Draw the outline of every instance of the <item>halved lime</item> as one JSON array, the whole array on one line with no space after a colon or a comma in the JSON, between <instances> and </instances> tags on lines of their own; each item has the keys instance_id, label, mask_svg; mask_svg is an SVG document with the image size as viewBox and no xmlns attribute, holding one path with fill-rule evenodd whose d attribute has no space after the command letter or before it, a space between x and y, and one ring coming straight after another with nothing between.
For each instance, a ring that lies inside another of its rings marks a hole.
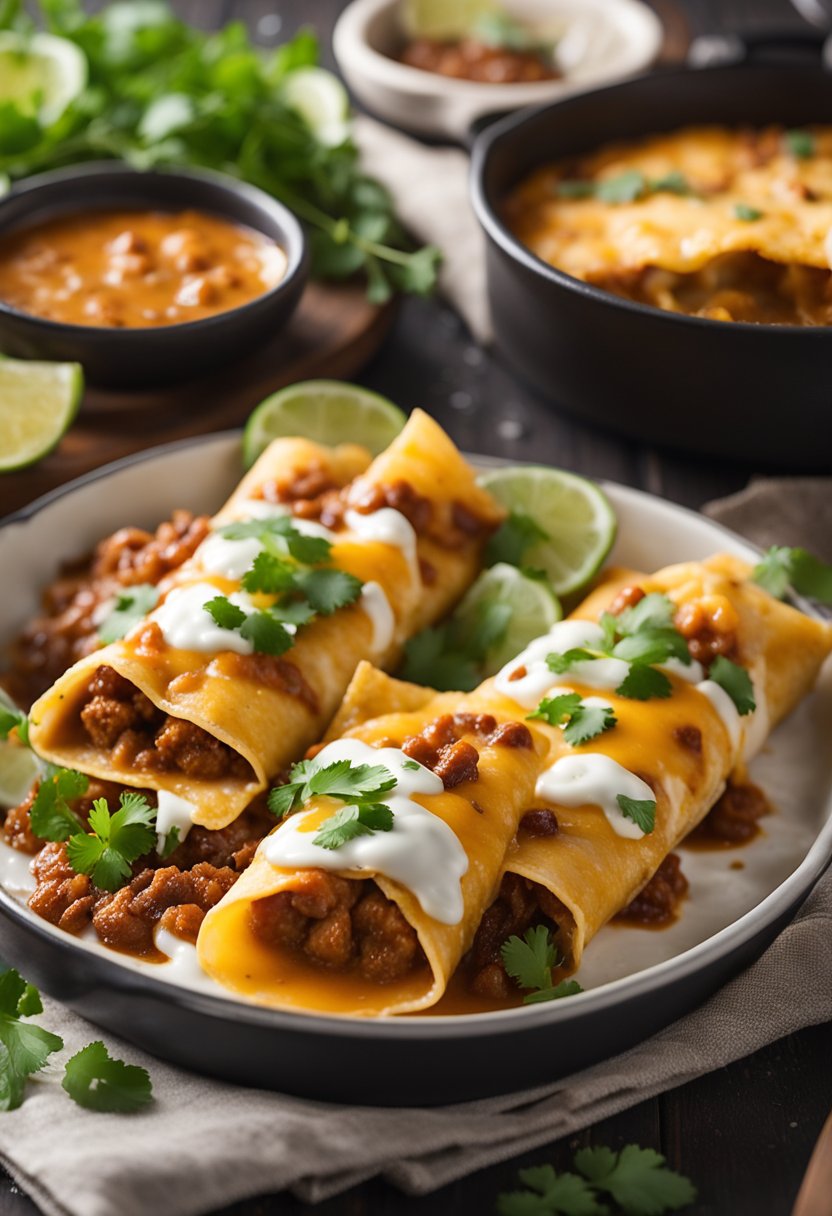
<instances>
[{"instance_id":1,"label":"halved lime","mask_svg":"<svg viewBox=\"0 0 832 1216\"><path fill-rule=\"evenodd\" d=\"M26 467L48 454L57 444L75 418L83 392L83 374L80 364L38 362L2 358L0 362L0 473Z\"/></svg>"},{"instance_id":2,"label":"halved lime","mask_svg":"<svg viewBox=\"0 0 832 1216\"><path fill-rule=\"evenodd\" d=\"M464 624L469 621L474 626L479 606L499 601L509 607L511 612L507 631L496 645L488 650L484 666L484 675L492 675L523 650L531 640L547 632L551 626L562 618L562 607L546 581L528 577L515 567L504 563L497 563L479 576L460 603L454 615L455 619Z\"/></svg>"},{"instance_id":3,"label":"halved lime","mask_svg":"<svg viewBox=\"0 0 832 1216\"><path fill-rule=\"evenodd\" d=\"M499 6L496 0L405 0L402 9L403 24L407 35L442 40L451 40L465 36L482 16L498 11Z\"/></svg>"},{"instance_id":4,"label":"halved lime","mask_svg":"<svg viewBox=\"0 0 832 1216\"><path fill-rule=\"evenodd\" d=\"M301 114L320 142L327 146L337 146L349 136L350 103L348 94L340 80L332 73L320 67L307 67L291 72L283 82L283 95L286 102Z\"/></svg>"},{"instance_id":5,"label":"halved lime","mask_svg":"<svg viewBox=\"0 0 832 1216\"><path fill-rule=\"evenodd\" d=\"M44 126L48 126L57 120L68 106L85 88L87 81L87 60L78 46L66 39L40 32L29 36L10 30L0 32L0 101L14 102L24 113L36 115Z\"/></svg>"},{"instance_id":6,"label":"halved lime","mask_svg":"<svg viewBox=\"0 0 832 1216\"><path fill-rule=\"evenodd\" d=\"M22 745L16 738L0 741L0 807L9 808L19 805L27 795L34 781L39 774L39 763L34 753L27 747ZM0 689L0 706L17 710L16 706L3 689Z\"/></svg>"},{"instance_id":7,"label":"halved lime","mask_svg":"<svg viewBox=\"0 0 832 1216\"><path fill-rule=\"evenodd\" d=\"M249 468L269 443L275 438L300 436L329 446L345 443L356 443L364 446L374 455L384 450L403 428L406 417L400 409L387 399L362 387L342 381L326 380L313 380L290 385L267 398L253 411L246 425L243 438L244 467Z\"/></svg>"},{"instance_id":8,"label":"halved lime","mask_svg":"<svg viewBox=\"0 0 832 1216\"><path fill-rule=\"evenodd\" d=\"M611 548L616 535L617 523L613 508L599 487L586 479L561 470L539 466L517 466L492 471L479 477L480 483L506 507L526 513L546 532L548 538L537 541L524 553L523 565L545 571L556 594L562 596L574 593L584 586L598 570Z\"/></svg>"}]
</instances>

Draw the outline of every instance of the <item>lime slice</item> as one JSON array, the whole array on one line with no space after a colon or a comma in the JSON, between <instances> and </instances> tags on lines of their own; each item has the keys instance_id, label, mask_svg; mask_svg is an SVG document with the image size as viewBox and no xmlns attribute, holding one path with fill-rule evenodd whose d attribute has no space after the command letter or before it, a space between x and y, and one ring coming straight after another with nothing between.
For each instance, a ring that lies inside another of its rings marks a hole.
<instances>
[{"instance_id":1,"label":"lime slice","mask_svg":"<svg viewBox=\"0 0 832 1216\"><path fill-rule=\"evenodd\" d=\"M343 143L349 136L350 103L347 92L340 80L333 74L325 69L317 67L309 67L296 70L287 76L283 85L283 96L287 103L300 113L321 143L331 147Z\"/></svg>"},{"instance_id":2,"label":"lime slice","mask_svg":"<svg viewBox=\"0 0 832 1216\"><path fill-rule=\"evenodd\" d=\"M269 443L275 438L300 436L330 446L342 443L355 443L365 446L374 456L384 450L403 428L406 418L402 411L387 399L359 386L341 381L315 380L290 385L267 398L254 410L246 425L243 438L244 467L249 468Z\"/></svg>"},{"instance_id":3,"label":"lime slice","mask_svg":"<svg viewBox=\"0 0 832 1216\"><path fill-rule=\"evenodd\" d=\"M497 12L499 7L495 0L405 0L402 11L405 32L412 37L421 37L442 40L451 40L465 36L482 16Z\"/></svg>"},{"instance_id":4,"label":"lime slice","mask_svg":"<svg viewBox=\"0 0 832 1216\"><path fill-rule=\"evenodd\" d=\"M499 468L482 476L479 482L507 508L526 512L547 534L547 538L537 541L523 554L523 565L545 571L556 594L563 597L581 589L598 570L611 548L616 535L617 521L609 501L597 485L572 473L541 466Z\"/></svg>"},{"instance_id":5,"label":"lime slice","mask_svg":"<svg viewBox=\"0 0 832 1216\"><path fill-rule=\"evenodd\" d=\"M0 473L25 467L40 459L55 447L76 415L83 391L83 376L81 366L75 363L54 363L0 359Z\"/></svg>"},{"instance_id":6,"label":"lime slice","mask_svg":"<svg viewBox=\"0 0 832 1216\"><path fill-rule=\"evenodd\" d=\"M54 123L69 105L85 88L87 81L87 61L79 47L66 39L43 33L37 33L29 37L14 31L2 31L0 35L0 101L14 102L24 113L36 115L44 126Z\"/></svg>"},{"instance_id":7,"label":"lime slice","mask_svg":"<svg viewBox=\"0 0 832 1216\"><path fill-rule=\"evenodd\" d=\"M484 675L492 675L523 650L531 640L547 632L562 616L561 605L545 581L527 577L515 567L504 563L497 563L478 577L461 602L454 615L456 620L474 626L478 608L483 604L497 601L510 607L511 615L507 631L498 644L488 650L484 666Z\"/></svg>"},{"instance_id":8,"label":"lime slice","mask_svg":"<svg viewBox=\"0 0 832 1216\"><path fill-rule=\"evenodd\" d=\"M26 796L39 773L39 764L33 752L15 739L0 740L0 807L9 808L19 805ZM16 710L18 708L4 691L0 688L0 706Z\"/></svg>"}]
</instances>

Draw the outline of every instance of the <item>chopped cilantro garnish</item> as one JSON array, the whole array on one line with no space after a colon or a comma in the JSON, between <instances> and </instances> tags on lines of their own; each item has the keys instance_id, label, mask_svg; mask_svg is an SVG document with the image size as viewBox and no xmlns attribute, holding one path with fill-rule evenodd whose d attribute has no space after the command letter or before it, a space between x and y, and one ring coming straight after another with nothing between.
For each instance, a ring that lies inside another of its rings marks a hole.
<instances>
[{"instance_id":1,"label":"chopped cilantro garnish","mask_svg":"<svg viewBox=\"0 0 832 1216\"><path fill-rule=\"evenodd\" d=\"M643 701L655 698L669 698L672 694L672 684L664 672L647 664L633 662L627 675L616 690L617 694L625 698Z\"/></svg>"},{"instance_id":2,"label":"chopped cilantro garnish","mask_svg":"<svg viewBox=\"0 0 832 1216\"><path fill-rule=\"evenodd\" d=\"M584 647L572 648L562 653L552 653L547 656L546 662L550 670L557 674L564 674L578 663L588 661L592 661L603 656L601 652L597 653Z\"/></svg>"},{"instance_id":3,"label":"chopped cilantro garnish","mask_svg":"<svg viewBox=\"0 0 832 1216\"><path fill-rule=\"evenodd\" d=\"M488 541L485 552L485 563L490 566L502 562L522 569L528 550L538 542L549 539L549 534L525 511L515 508L492 537Z\"/></svg>"},{"instance_id":4,"label":"chopped cilantro garnish","mask_svg":"<svg viewBox=\"0 0 832 1216\"><path fill-rule=\"evenodd\" d=\"M149 584L139 584L118 595L113 608L98 628L98 636L103 643L110 643L122 638L154 608L159 598L158 588Z\"/></svg>"},{"instance_id":5,"label":"chopped cilantro garnish","mask_svg":"<svg viewBox=\"0 0 832 1216\"><path fill-rule=\"evenodd\" d=\"M752 579L776 598L783 598L791 587L799 594L812 598L823 604L832 604L832 566L822 561L803 548L774 546L770 548L752 572Z\"/></svg>"},{"instance_id":6,"label":"chopped cilantro garnish","mask_svg":"<svg viewBox=\"0 0 832 1216\"><path fill-rule=\"evenodd\" d=\"M72 1099L82 1107L100 1112L129 1113L140 1109L152 1101L152 1087L149 1075L145 1069L111 1057L102 1041L93 1041L80 1050L67 1062L62 1087Z\"/></svg>"},{"instance_id":7,"label":"chopped cilantro garnish","mask_svg":"<svg viewBox=\"0 0 832 1216\"><path fill-rule=\"evenodd\" d=\"M238 632L250 643L255 651L279 656L293 645L293 636L269 609L248 613L224 596L217 596L202 606L220 628Z\"/></svg>"},{"instance_id":8,"label":"chopped cilantro garnish","mask_svg":"<svg viewBox=\"0 0 832 1216\"><path fill-rule=\"evenodd\" d=\"M507 973L521 988L534 990L523 997L524 1004L537 1003L565 997L583 991L577 981L562 981L556 985L552 985L552 970L560 960L548 929L540 924L527 930L523 938L513 935L504 942L501 948L501 957Z\"/></svg>"},{"instance_id":9,"label":"chopped cilantro garnish","mask_svg":"<svg viewBox=\"0 0 832 1216\"><path fill-rule=\"evenodd\" d=\"M579 199L593 197L610 204L620 204L631 203L655 193L667 192L679 195L688 195L693 193L691 186L680 171L671 171L661 177L650 179L640 170L632 169L615 176L598 180L561 180L556 187L556 192L562 197Z\"/></svg>"},{"instance_id":10,"label":"chopped cilantro garnish","mask_svg":"<svg viewBox=\"0 0 832 1216\"><path fill-rule=\"evenodd\" d=\"M299 580L299 585L314 611L322 615L330 615L339 608L353 604L361 593L362 581L347 572L337 569L315 569L302 575Z\"/></svg>"},{"instance_id":11,"label":"chopped cilantro garnish","mask_svg":"<svg viewBox=\"0 0 832 1216\"><path fill-rule=\"evenodd\" d=\"M809 131L798 129L793 129L785 132L784 141L787 149L791 155L798 159L809 159L815 154L816 146L814 135Z\"/></svg>"},{"instance_id":12,"label":"chopped cilantro garnish","mask_svg":"<svg viewBox=\"0 0 832 1216\"><path fill-rule=\"evenodd\" d=\"M324 766L315 758L295 764L290 771L288 783L271 790L268 799L269 810L278 817L283 817L315 796L326 796L339 799L348 804L358 806L377 803L379 795L396 786L396 777L383 765L354 765L346 758Z\"/></svg>"},{"instance_id":13,"label":"chopped cilantro garnish","mask_svg":"<svg viewBox=\"0 0 832 1216\"><path fill-rule=\"evenodd\" d=\"M652 799L637 800L622 794L618 794L616 800L623 815L637 825L644 834L651 834L655 827L656 800Z\"/></svg>"},{"instance_id":14,"label":"chopped cilantro garnish","mask_svg":"<svg viewBox=\"0 0 832 1216\"><path fill-rule=\"evenodd\" d=\"M682 1209L695 1201L697 1193L689 1179L667 1167L663 1156L654 1150L631 1144L616 1152L604 1146L582 1148L575 1152L573 1163L576 1172L557 1173L550 1164L518 1170L519 1181L528 1189L499 1195L496 1207L499 1216L607 1216L609 1209L599 1196L610 1197L626 1216L659 1216Z\"/></svg>"},{"instance_id":15,"label":"chopped cilantro garnish","mask_svg":"<svg viewBox=\"0 0 832 1216\"><path fill-rule=\"evenodd\" d=\"M43 1068L49 1056L64 1046L61 1038L22 1019L42 1012L42 1004L37 990L23 979L16 970L10 969L0 975L0 1110L7 1111L19 1107L22 1103L27 1077Z\"/></svg>"},{"instance_id":16,"label":"chopped cilantro garnish","mask_svg":"<svg viewBox=\"0 0 832 1216\"><path fill-rule=\"evenodd\" d=\"M663 176L652 180L650 187L653 193L663 192L686 196L693 192L687 179L680 170L672 170Z\"/></svg>"},{"instance_id":17,"label":"chopped cilantro garnish","mask_svg":"<svg viewBox=\"0 0 832 1216\"><path fill-rule=\"evenodd\" d=\"M454 617L440 626L424 630L406 642L404 662L399 674L402 679L429 686L442 691L471 691L482 679L484 664L490 649L498 645L507 632L512 612L510 605L497 599L484 599L477 606L474 614L465 616L464 621Z\"/></svg>"},{"instance_id":18,"label":"chopped cilantro garnish","mask_svg":"<svg viewBox=\"0 0 832 1216\"><path fill-rule=\"evenodd\" d=\"M533 713L527 716L532 719L543 719L553 726L562 726L566 742L577 747L617 725L617 718L609 705L589 705L576 693L568 693L559 696L543 699Z\"/></svg>"},{"instance_id":19,"label":"chopped cilantro garnish","mask_svg":"<svg viewBox=\"0 0 832 1216\"><path fill-rule=\"evenodd\" d=\"M413 760L406 760L402 762L402 767L409 770L418 771L421 767L419 763Z\"/></svg>"},{"instance_id":20,"label":"chopped cilantro garnish","mask_svg":"<svg viewBox=\"0 0 832 1216\"><path fill-rule=\"evenodd\" d=\"M41 782L30 811L30 823L33 834L40 839L55 842L64 841L75 833L84 831L84 824L71 809L69 803L83 796L89 787L89 778L74 770L59 768L51 770Z\"/></svg>"},{"instance_id":21,"label":"chopped cilantro garnish","mask_svg":"<svg viewBox=\"0 0 832 1216\"><path fill-rule=\"evenodd\" d=\"M756 706L753 684L747 670L719 654L712 663L708 673L709 679L718 684L729 696L734 703L739 714L743 716L753 712Z\"/></svg>"},{"instance_id":22,"label":"chopped cilantro garnish","mask_svg":"<svg viewBox=\"0 0 832 1216\"><path fill-rule=\"evenodd\" d=\"M70 863L76 872L90 875L95 885L104 890L115 891L131 876L131 862L151 850L155 842L155 809L150 806L144 795L125 791L119 797L119 810L111 815L106 798L96 798L89 815L90 833L81 832L69 838L67 852Z\"/></svg>"},{"instance_id":23,"label":"chopped cilantro garnish","mask_svg":"<svg viewBox=\"0 0 832 1216\"><path fill-rule=\"evenodd\" d=\"M393 813L389 806L379 803L345 806L324 822L312 842L325 849L334 850L358 836L371 834L378 831L388 832L393 829Z\"/></svg>"},{"instance_id":24,"label":"chopped cilantro garnish","mask_svg":"<svg viewBox=\"0 0 832 1216\"><path fill-rule=\"evenodd\" d=\"M741 202L736 204L733 209L735 217L740 220L746 222L753 222L763 218L764 212L750 205Z\"/></svg>"},{"instance_id":25,"label":"chopped cilantro garnish","mask_svg":"<svg viewBox=\"0 0 832 1216\"><path fill-rule=\"evenodd\" d=\"M7 740L11 731L16 729L19 741L25 746L29 746L29 726L28 717L25 712L5 703L0 702L0 740Z\"/></svg>"},{"instance_id":26,"label":"chopped cilantro garnish","mask_svg":"<svg viewBox=\"0 0 832 1216\"><path fill-rule=\"evenodd\" d=\"M616 616L605 614L615 625L615 633L622 637L630 636L646 629L672 629L676 609L669 597L661 593L653 592L646 595L634 605L626 608Z\"/></svg>"},{"instance_id":27,"label":"chopped cilantro garnish","mask_svg":"<svg viewBox=\"0 0 832 1216\"><path fill-rule=\"evenodd\" d=\"M230 540L256 538L271 555L278 557L287 553L298 563L310 565L329 561L331 553L331 543L324 537L308 536L299 530L289 514L264 520L249 520L225 525L217 530L218 534Z\"/></svg>"},{"instance_id":28,"label":"chopped cilantro garnish","mask_svg":"<svg viewBox=\"0 0 832 1216\"><path fill-rule=\"evenodd\" d=\"M181 842L181 835L179 825L173 825L166 834L160 848L156 850L162 858L167 860L178 847Z\"/></svg>"},{"instance_id":29,"label":"chopped cilantro garnish","mask_svg":"<svg viewBox=\"0 0 832 1216\"><path fill-rule=\"evenodd\" d=\"M635 201L645 195L649 190L648 178L639 170L627 170L616 176L601 180L596 184L595 195L599 200L609 203L629 203Z\"/></svg>"}]
</instances>

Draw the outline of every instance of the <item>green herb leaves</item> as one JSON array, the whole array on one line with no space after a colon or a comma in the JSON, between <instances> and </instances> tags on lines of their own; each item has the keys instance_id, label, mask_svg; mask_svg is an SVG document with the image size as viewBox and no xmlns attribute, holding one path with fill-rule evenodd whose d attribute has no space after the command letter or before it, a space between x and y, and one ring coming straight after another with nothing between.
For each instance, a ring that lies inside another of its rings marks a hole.
<instances>
[{"instance_id":1,"label":"green herb leaves","mask_svg":"<svg viewBox=\"0 0 832 1216\"><path fill-rule=\"evenodd\" d=\"M68 804L83 796L88 789L89 779L84 775L74 770L59 768L50 770L48 774L41 782L30 811L30 823L33 834L40 839L56 842L64 841L75 833L84 832L84 825Z\"/></svg>"},{"instance_id":2,"label":"green herb leaves","mask_svg":"<svg viewBox=\"0 0 832 1216\"><path fill-rule=\"evenodd\" d=\"M687 1207L696 1199L697 1191L687 1178L668 1168L664 1157L654 1150L630 1143L618 1153L604 1146L583 1148L574 1153L573 1165L576 1172L557 1173L549 1164L518 1171L519 1179L527 1189L499 1195L496 1207L499 1216L608 1216L609 1208L602 1200L610 1197L625 1216L660 1216Z\"/></svg>"},{"instance_id":3,"label":"green herb leaves","mask_svg":"<svg viewBox=\"0 0 832 1216\"><path fill-rule=\"evenodd\" d=\"M741 221L746 222L753 222L763 218L764 212L750 205L741 202L734 205L733 212L735 217Z\"/></svg>"},{"instance_id":4,"label":"green herb leaves","mask_svg":"<svg viewBox=\"0 0 832 1216\"><path fill-rule=\"evenodd\" d=\"M111 815L106 799L100 798L95 800L89 815L90 833L81 833L71 836L66 847L70 863L76 872L90 875L96 886L106 891L116 891L131 875L131 863L152 849L155 843L155 824L156 812L143 795L125 791L120 795L118 811Z\"/></svg>"},{"instance_id":5,"label":"green herb leaves","mask_svg":"<svg viewBox=\"0 0 832 1216\"><path fill-rule=\"evenodd\" d=\"M306 535L298 529L290 516L285 515L263 520L251 520L225 525L217 530L217 534L230 540L257 539L271 555L278 558L285 552L299 563L310 565L329 561L332 544L324 537ZM281 547L274 546L275 539L283 542ZM258 590L254 586L247 590Z\"/></svg>"},{"instance_id":6,"label":"green herb leaves","mask_svg":"<svg viewBox=\"0 0 832 1216\"><path fill-rule=\"evenodd\" d=\"M121 639L153 609L158 601L159 593L155 586L148 584L137 584L116 597L114 607L99 627L98 634L101 641L106 644Z\"/></svg>"},{"instance_id":7,"label":"green herb leaves","mask_svg":"<svg viewBox=\"0 0 832 1216\"><path fill-rule=\"evenodd\" d=\"M10 703L0 700L0 741L7 740L12 730L16 730L19 741L25 746L29 746L29 726L27 713L18 709Z\"/></svg>"},{"instance_id":8,"label":"green herb leaves","mask_svg":"<svg viewBox=\"0 0 832 1216\"><path fill-rule=\"evenodd\" d=\"M652 799L634 799L619 793L616 797L617 804L623 815L637 825L644 834L651 834L655 827L656 801Z\"/></svg>"},{"instance_id":9,"label":"green herb leaves","mask_svg":"<svg viewBox=\"0 0 832 1216\"><path fill-rule=\"evenodd\" d=\"M507 974L516 981L519 987L534 990L523 997L524 1004L538 1003L573 995L583 990L576 981L564 980L556 985L552 985L552 969L558 964L558 955L548 929L541 924L527 930L523 937L511 936L501 946L501 955Z\"/></svg>"},{"instance_id":10,"label":"green herb leaves","mask_svg":"<svg viewBox=\"0 0 832 1216\"><path fill-rule=\"evenodd\" d=\"M341 800L347 804L323 823L312 843L326 849L336 849L357 836L393 829L393 814L390 808L378 800L379 796L394 788L397 782L395 776L383 765L352 764L349 760L339 760L324 766L314 759L294 765L289 774L289 782L272 790L268 798L269 809L278 817L284 817L314 796L325 796Z\"/></svg>"},{"instance_id":11,"label":"green herb leaves","mask_svg":"<svg viewBox=\"0 0 832 1216\"><path fill-rule=\"evenodd\" d=\"M387 832L393 829L393 813L389 806L382 804L363 804L346 806L324 822L314 838L313 843L325 849L334 850L358 836L371 834L378 831Z\"/></svg>"},{"instance_id":12,"label":"green herb leaves","mask_svg":"<svg viewBox=\"0 0 832 1216\"><path fill-rule=\"evenodd\" d=\"M816 149L816 143L814 135L808 131L800 129L794 129L784 132L784 143L788 152L797 159L809 159L814 156Z\"/></svg>"},{"instance_id":13,"label":"green herb leaves","mask_svg":"<svg viewBox=\"0 0 832 1216\"><path fill-rule=\"evenodd\" d=\"M744 716L754 711L756 707L753 685L747 670L720 655L713 660L709 670L709 679L720 686L730 697L740 715Z\"/></svg>"},{"instance_id":14,"label":"green herb leaves","mask_svg":"<svg viewBox=\"0 0 832 1216\"><path fill-rule=\"evenodd\" d=\"M567 693L559 696L543 699L536 710L527 717L531 719L543 719L553 726L562 726L565 741L574 746L578 746L613 728L618 722L611 706L603 704L589 704L576 693Z\"/></svg>"},{"instance_id":15,"label":"green herb leaves","mask_svg":"<svg viewBox=\"0 0 832 1216\"><path fill-rule=\"evenodd\" d=\"M680 171L672 171L662 177L651 179L639 170L632 169L615 176L594 181L588 180L562 180L556 184L556 192L560 197L578 199L591 197L610 204L622 204L631 203L657 193L665 192L680 195L689 195L693 192L687 180Z\"/></svg>"},{"instance_id":16,"label":"green herb leaves","mask_svg":"<svg viewBox=\"0 0 832 1216\"><path fill-rule=\"evenodd\" d=\"M549 539L549 535L531 516L521 509L514 508L499 528L488 541L485 552L485 563L489 566L503 562L523 569L527 552L538 542Z\"/></svg>"},{"instance_id":17,"label":"green herb leaves","mask_svg":"<svg viewBox=\"0 0 832 1216\"><path fill-rule=\"evenodd\" d=\"M83 1048L67 1062L62 1086L72 1099L82 1107L100 1112L129 1113L139 1110L152 1100L152 1087L149 1075L144 1068L127 1064L110 1056L103 1042L95 1041Z\"/></svg>"},{"instance_id":18,"label":"green herb leaves","mask_svg":"<svg viewBox=\"0 0 832 1216\"><path fill-rule=\"evenodd\" d=\"M461 620L453 616L442 625L424 630L409 640L405 647L405 657L400 673L400 678L432 687L440 691L470 691L480 682L488 652L499 644L506 635L512 612L510 605L495 598L481 600L473 613Z\"/></svg>"},{"instance_id":19,"label":"green herb leaves","mask_svg":"<svg viewBox=\"0 0 832 1216\"><path fill-rule=\"evenodd\" d=\"M49 1056L63 1047L62 1039L38 1026L21 1020L42 1012L42 1006L37 990L29 984L14 970L7 970L0 977L0 1111L13 1110L22 1104L27 1077L43 1068Z\"/></svg>"},{"instance_id":20,"label":"green herb leaves","mask_svg":"<svg viewBox=\"0 0 832 1216\"><path fill-rule=\"evenodd\" d=\"M237 632L246 640L250 642L256 652L279 656L293 646L293 635L270 610L247 612L224 596L217 596L204 604L204 608L220 628Z\"/></svg>"},{"instance_id":21,"label":"green herb leaves","mask_svg":"<svg viewBox=\"0 0 832 1216\"><path fill-rule=\"evenodd\" d=\"M823 604L832 604L832 565L825 563L803 548L783 547L774 546L768 549L762 560L752 571L752 579L776 598L783 598L791 587L797 593L814 599Z\"/></svg>"}]
</instances>

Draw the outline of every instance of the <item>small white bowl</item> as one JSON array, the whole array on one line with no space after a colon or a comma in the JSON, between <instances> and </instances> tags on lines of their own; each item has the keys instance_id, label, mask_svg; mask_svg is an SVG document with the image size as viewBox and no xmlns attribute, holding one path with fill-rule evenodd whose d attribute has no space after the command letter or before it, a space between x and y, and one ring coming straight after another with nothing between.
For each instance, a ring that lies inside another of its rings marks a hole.
<instances>
[{"instance_id":1,"label":"small white bowl","mask_svg":"<svg viewBox=\"0 0 832 1216\"><path fill-rule=\"evenodd\" d=\"M564 75L558 79L532 83L495 84L451 78L402 64L392 57L400 51L406 38L401 19L401 0L352 0L336 23L332 42L339 67L357 98L378 116L413 133L466 142L473 124L485 115L539 104L641 72L656 58L664 36L660 20L639 0L504 0L504 9L523 23L564 29L557 51Z\"/></svg>"}]
</instances>

